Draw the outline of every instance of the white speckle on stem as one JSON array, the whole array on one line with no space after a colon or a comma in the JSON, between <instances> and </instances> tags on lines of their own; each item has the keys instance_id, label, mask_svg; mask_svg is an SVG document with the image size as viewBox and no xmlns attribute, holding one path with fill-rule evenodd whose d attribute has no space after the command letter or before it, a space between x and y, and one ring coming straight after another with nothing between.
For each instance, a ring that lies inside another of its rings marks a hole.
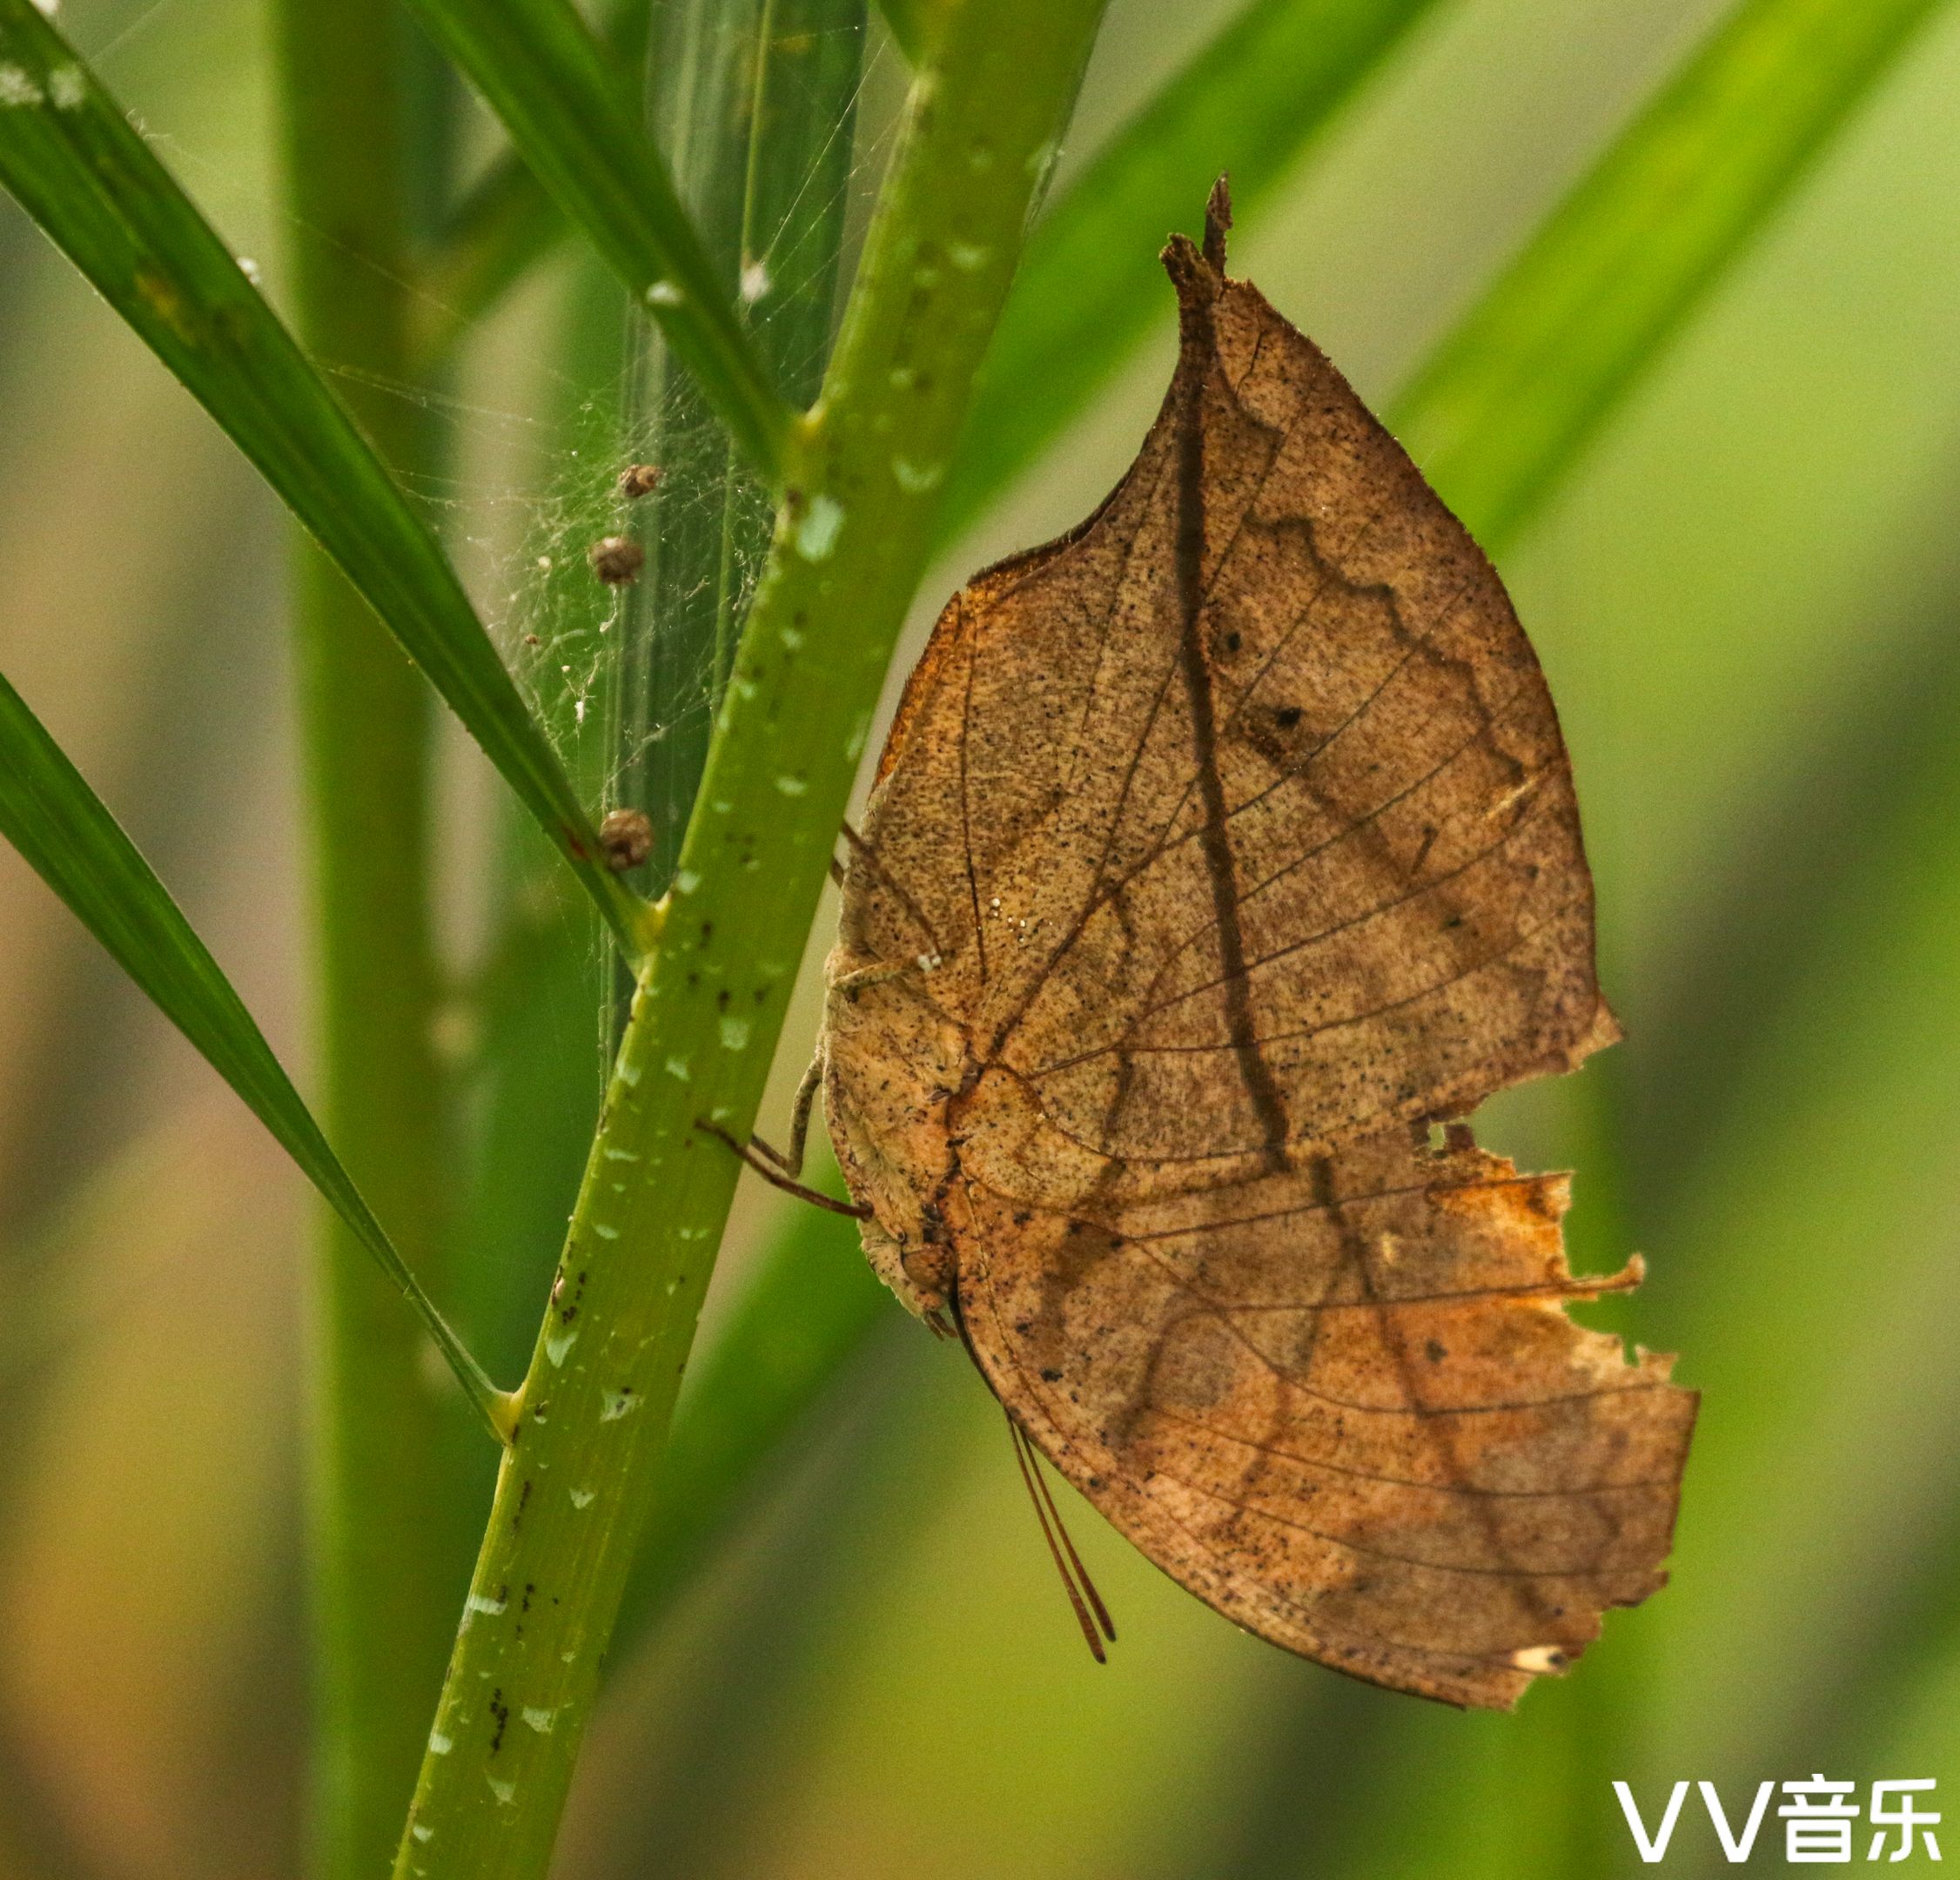
<instances>
[{"instance_id":1,"label":"white speckle on stem","mask_svg":"<svg viewBox=\"0 0 1960 1880\"><path fill-rule=\"evenodd\" d=\"M521 1719L527 1726L538 1734L547 1735L554 1729L556 1709L542 1709L535 1707L524 1707L520 1712Z\"/></svg>"},{"instance_id":2,"label":"white speckle on stem","mask_svg":"<svg viewBox=\"0 0 1960 1880\"><path fill-rule=\"evenodd\" d=\"M812 498L806 512L795 526L795 539L797 553L809 562L823 561L832 552L846 514L842 506L827 494L819 494Z\"/></svg>"},{"instance_id":3,"label":"white speckle on stem","mask_svg":"<svg viewBox=\"0 0 1960 1880\"><path fill-rule=\"evenodd\" d=\"M893 476L903 490L910 494L923 494L936 487L943 479L945 468L943 464L917 466L901 457L895 457L892 462Z\"/></svg>"},{"instance_id":4,"label":"white speckle on stem","mask_svg":"<svg viewBox=\"0 0 1960 1880\"><path fill-rule=\"evenodd\" d=\"M488 1786L500 1803L507 1806L513 1804L516 1788L514 1781L500 1780L487 1774L486 1778Z\"/></svg>"},{"instance_id":5,"label":"white speckle on stem","mask_svg":"<svg viewBox=\"0 0 1960 1880\"><path fill-rule=\"evenodd\" d=\"M256 259L249 256L238 256L237 261L240 271L250 282L256 285L261 282L261 270Z\"/></svg>"},{"instance_id":6,"label":"white speckle on stem","mask_svg":"<svg viewBox=\"0 0 1960 1880\"><path fill-rule=\"evenodd\" d=\"M616 1074L620 1081L629 1087L636 1086L641 1079L641 1071L639 1065L623 1058L617 1067Z\"/></svg>"},{"instance_id":7,"label":"white speckle on stem","mask_svg":"<svg viewBox=\"0 0 1960 1880\"><path fill-rule=\"evenodd\" d=\"M50 101L57 110L72 111L79 109L87 99L87 83L80 66L70 64L54 69L49 73L48 90Z\"/></svg>"},{"instance_id":8,"label":"white speckle on stem","mask_svg":"<svg viewBox=\"0 0 1960 1880\"><path fill-rule=\"evenodd\" d=\"M677 1080L685 1083L691 1080L690 1067L686 1060L676 1056L670 1056L666 1059L664 1068L668 1073Z\"/></svg>"},{"instance_id":9,"label":"white speckle on stem","mask_svg":"<svg viewBox=\"0 0 1960 1880\"><path fill-rule=\"evenodd\" d=\"M578 1331L573 1330L546 1337L545 1346L547 1360L554 1368L561 1367L565 1359L578 1339Z\"/></svg>"},{"instance_id":10,"label":"white speckle on stem","mask_svg":"<svg viewBox=\"0 0 1960 1880\"><path fill-rule=\"evenodd\" d=\"M779 774L775 780L775 786L780 793L792 798L800 797L807 793L809 786L806 779L788 774Z\"/></svg>"},{"instance_id":11,"label":"white speckle on stem","mask_svg":"<svg viewBox=\"0 0 1960 1880\"><path fill-rule=\"evenodd\" d=\"M501 1615L507 1608L507 1600L500 1598L489 1598L472 1593L465 1603L467 1611L493 1616Z\"/></svg>"},{"instance_id":12,"label":"white speckle on stem","mask_svg":"<svg viewBox=\"0 0 1960 1880\"><path fill-rule=\"evenodd\" d=\"M683 869L677 872L674 880L674 891L677 894L685 896L693 894L700 887L701 878L698 873L691 870Z\"/></svg>"},{"instance_id":13,"label":"white speckle on stem","mask_svg":"<svg viewBox=\"0 0 1960 1880\"><path fill-rule=\"evenodd\" d=\"M439 1730L432 1730L427 1745L430 1755L445 1756L450 1753L454 1746L453 1739Z\"/></svg>"},{"instance_id":14,"label":"white speckle on stem","mask_svg":"<svg viewBox=\"0 0 1960 1880\"><path fill-rule=\"evenodd\" d=\"M611 1421L621 1419L639 1407L639 1400L631 1388L628 1386L605 1395L602 1405L601 1421Z\"/></svg>"},{"instance_id":15,"label":"white speckle on stem","mask_svg":"<svg viewBox=\"0 0 1960 1880\"><path fill-rule=\"evenodd\" d=\"M641 1158L638 1152L607 1146L604 1151L605 1158L609 1161L626 1163L635 1163Z\"/></svg>"},{"instance_id":16,"label":"white speckle on stem","mask_svg":"<svg viewBox=\"0 0 1960 1880\"><path fill-rule=\"evenodd\" d=\"M600 1239L609 1241L616 1241L620 1237L620 1231L618 1227L607 1224L594 1221L593 1225L593 1232Z\"/></svg>"},{"instance_id":17,"label":"white speckle on stem","mask_svg":"<svg viewBox=\"0 0 1960 1880\"><path fill-rule=\"evenodd\" d=\"M44 93L31 75L22 67L10 64L0 64L0 108L38 106L44 102Z\"/></svg>"},{"instance_id":18,"label":"white speckle on stem","mask_svg":"<svg viewBox=\"0 0 1960 1880\"><path fill-rule=\"evenodd\" d=\"M956 268L964 272L972 272L983 266L990 257L991 251L986 245L951 241L947 247L948 258Z\"/></svg>"},{"instance_id":19,"label":"white speckle on stem","mask_svg":"<svg viewBox=\"0 0 1960 1880\"><path fill-rule=\"evenodd\" d=\"M755 259L744 266L740 276L740 294L744 305L754 306L770 292L771 280L766 263Z\"/></svg>"},{"instance_id":20,"label":"white speckle on stem","mask_svg":"<svg viewBox=\"0 0 1960 1880\"><path fill-rule=\"evenodd\" d=\"M785 626L779 630L779 639L784 648L792 652L800 650L805 642L806 636L802 631L792 626Z\"/></svg>"},{"instance_id":21,"label":"white speckle on stem","mask_svg":"<svg viewBox=\"0 0 1960 1880\"><path fill-rule=\"evenodd\" d=\"M426 1844L433 1838L434 1830L425 1823L416 1823L411 1826L411 1833L414 1840L419 1843Z\"/></svg>"},{"instance_id":22,"label":"white speckle on stem","mask_svg":"<svg viewBox=\"0 0 1960 1880\"><path fill-rule=\"evenodd\" d=\"M652 283L646 290L645 298L649 305L661 307L675 307L683 303L684 293L677 285L666 279L660 279Z\"/></svg>"},{"instance_id":23,"label":"white speckle on stem","mask_svg":"<svg viewBox=\"0 0 1960 1880\"><path fill-rule=\"evenodd\" d=\"M888 382L894 388L899 390L908 390L916 383L916 369L909 366L899 366L892 369L888 376Z\"/></svg>"},{"instance_id":24,"label":"white speckle on stem","mask_svg":"<svg viewBox=\"0 0 1960 1880\"><path fill-rule=\"evenodd\" d=\"M595 1492L587 1488L574 1488L569 1491L569 1496L574 1508L581 1511L590 1506L595 1499Z\"/></svg>"},{"instance_id":25,"label":"white speckle on stem","mask_svg":"<svg viewBox=\"0 0 1960 1880\"><path fill-rule=\"evenodd\" d=\"M747 1048L751 1034L751 1023L747 1017L734 1016L724 1016L720 1019L719 1029L722 1048L730 1051L742 1051Z\"/></svg>"}]
</instances>

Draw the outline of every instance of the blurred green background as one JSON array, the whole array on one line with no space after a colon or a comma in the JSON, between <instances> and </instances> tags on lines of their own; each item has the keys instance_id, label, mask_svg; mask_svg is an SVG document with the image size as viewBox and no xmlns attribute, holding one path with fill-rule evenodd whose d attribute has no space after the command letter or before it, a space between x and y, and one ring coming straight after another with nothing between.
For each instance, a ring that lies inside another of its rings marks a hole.
<instances>
[{"instance_id":1,"label":"blurred green background","mask_svg":"<svg viewBox=\"0 0 1960 1880\"><path fill-rule=\"evenodd\" d=\"M1674 1780L1710 1777L1735 1806L1763 1778L1932 1776L1960 1798L1960 17L1937 13L1501 561L1550 675L1573 751L1601 899L1605 977L1629 1041L1580 1077L1493 1105L1480 1132L1522 1161L1579 1167L1574 1242L1584 1265L1647 1254L1646 1289L1600 1319L1681 1359L1705 1400L1669 1588L1511 1716L1467 1716L1351 1684L1251 1640L1178 1591L1077 1505L1071 1525L1123 1633L1106 1670L1083 1653L979 1381L896 1309L675 1607L622 1661L587 1755L559 1863L567 1877L1590 1877L1636 1868L1609 1782L1629 1779L1653 1816ZM10 852L0 876L0 1875L252 1876L295 1870L303 1749L298 1420L305 1203L278 1152ZM17 213L0 204L0 663L134 832L290 1063L306 1058L281 518L214 429ZM1720 10L1708 0L1449 0L1420 27L1235 246L1236 264L1381 403ZM252 0L68 0L63 21L228 238L278 279L295 240L279 208L265 17ZM577 528L586 406L610 397L548 364L576 271L560 265L500 314L453 393L460 455L435 501L493 617L525 632L536 543ZM1169 303L1136 366L929 581L916 628L973 566L1077 520L1128 462L1170 366ZM1078 162L1231 9L1116 0L1064 166ZM744 1197L709 1306L706 1350L782 1218L775 1196ZM816 1022L807 995L789 1026L765 1129L778 1129ZM1667 1870L1713 1872L1722 1855L1691 1803ZM873 151L896 83L887 51L869 74L860 147ZM485 779L456 751L455 827L481 833ZM466 839L455 895L458 957L473 943ZM1774 1820L1755 1860L1781 1863Z\"/></svg>"}]
</instances>

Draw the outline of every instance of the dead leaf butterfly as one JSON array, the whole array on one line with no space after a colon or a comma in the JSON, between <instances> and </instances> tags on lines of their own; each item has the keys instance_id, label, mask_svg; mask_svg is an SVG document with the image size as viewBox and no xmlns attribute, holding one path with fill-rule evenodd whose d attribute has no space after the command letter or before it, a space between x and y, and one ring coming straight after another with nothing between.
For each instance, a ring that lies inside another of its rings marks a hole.
<instances>
[{"instance_id":1,"label":"dead leaf butterfly","mask_svg":"<svg viewBox=\"0 0 1960 1880\"><path fill-rule=\"evenodd\" d=\"M949 603L905 691L845 873L821 1057L827 1113L875 1268L914 1313L957 1330L1018 1431L1153 1561L1223 1614L1273 1642L1373 1682L1465 1705L1505 1705L1594 1638L1604 1608L1636 1602L1661 1584L1695 1399L1668 1381L1669 1362L1572 1323L1564 1306L1637 1283L1638 1260L1614 1278L1571 1278L1561 1249L1566 1178L1521 1174L1453 1122L1504 1085L1571 1068L1619 1034L1595 981L1593 896L1567 754L1540 666L1488 561L1323 354L1223 265L1229 207L1220 185L1201 246L1177 238L1164 256L1178 301L1181 353L1160 415L1113 494L1071 534L984 571Z\"/></svg>"}]
</instances>

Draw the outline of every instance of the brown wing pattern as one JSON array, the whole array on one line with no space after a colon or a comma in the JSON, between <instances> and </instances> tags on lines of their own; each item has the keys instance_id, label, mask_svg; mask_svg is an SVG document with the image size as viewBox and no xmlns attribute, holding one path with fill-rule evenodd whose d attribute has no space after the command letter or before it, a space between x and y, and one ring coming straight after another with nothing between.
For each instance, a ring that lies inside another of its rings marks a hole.
<instances>
[{"instance_id":1,"label":"brown wing pattern","mask_svg":"<svg viewBox=\"0 0 1960 1880\"><path fill-rule=\"evenodd\" d=\"M949 606L911 693L867 829L882 870L925 919L945 964L935 997L973 1029L979 1054L1028 1078L1059 1127L1131 1160L1176 1163L1264 1146L1276 1125L1238 1064L1235 1014L1249 1010L1285 1142L1324 1147L1393 1121L1466 1110L1495 1087L1569 1064L1614 1034L1592 974L1592 905L1567 764L1542 677L1494 572L1324 357L1245 283L1223 283L1189 247L1172 252L1185 306L1205 306L1211 339L1187 349L1164 412L1123 486L1076 539L984 574ZM1178 576L1181 447L1196 404L1204 467L1202 594L1190 620ZM866 909L872 954L919 950L916 923L893 906Z\"/></svg>"},{"instance_id":2,"label":"brown wing pattern","mask_svg":"<svg viewBox=\"0 0 1960 1880\"><path fill-rule=\"evenodd\" d=\"M1694 1402L1654 1360L1571 1324L1564 1300L1627 1284L1569 1279L1560 1252L1561 1179L1520 1177L1459 1131L1432 1151L1420 1126L1520 1078L1567 1068L1617 1034L1594 978L1592 899L1567 755L1538 665L1493 569L1326 359L1248 285L1224 279L1218 226L1205 249L1171 245L1184 343L1166 403L1128 476L1082 529L977 577L946 609L904 698L848 876L827 1020L830 1121L853 1191L875 1211L867 1250L916 1311L953 1295L990 1383L1052 1460L1167 1572L1262 1635L1363 1676L1463 1703L1504 1703L1594 1636L1601 1610L1659 1585Z\"/></svg>"},{"instance_id":3,"label":"brown wing pattern","mask_svg":"<svg viewBox=\"0 0 1960 1880\"><path fill-rule=\"evenodd\" d=\"M1574 1326L1562 1305L1633 1280L1571 1281L1560 1247L1564 1178L1519 1177L1507 1163L1467 1145L1438 1155L1405 1138L1381 1137L1325 1164L1114 1212L1033 1210L977 1183L962 1183L953 1222L968 1336L990 1382L1056 1464L1149 1556L1219 1610L1268 1639L1370 1680L1462 1704L1508 1704L1538 1673L1560 1668L1596 1635L1603 1607L1636 1602L1661 1584L1695 1399L1667 1383L1668 1360L1626 1364L1617 1340Z\"/></svg>"}]
</instances>

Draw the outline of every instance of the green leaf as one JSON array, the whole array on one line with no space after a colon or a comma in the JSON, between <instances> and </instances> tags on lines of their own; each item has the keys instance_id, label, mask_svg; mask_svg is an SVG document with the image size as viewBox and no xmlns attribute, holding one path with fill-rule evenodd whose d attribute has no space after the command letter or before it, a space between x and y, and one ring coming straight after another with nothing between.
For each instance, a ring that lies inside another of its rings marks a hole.
<instances>
[{"instance_id":1,"label":"green leaf","mask_svg":"<svg viewBox=\"0 0 1960 1880\"><path fill-rule=\"evenodd\" d=\"M1565 467L1723 267L1735 258L1938 0L1750 0L1735 11L1594 167L1437 352L1395 406L1395 430L1431 480L1486 546L1511 529Z\"/></svg>"},{"instance_id":2,"label":"green leaf","mask_svg":"<svg viewBox=\"0 0 1960 1880\"><path fill-rule=\"evenodd\" d=\"M399 639L575 869L628 946L639 945L640 903L607 870L589 820L430 531L410 509L374 453L224 245L32 0L0 1L0 182L234 440Z\"/></svg>"},{"instance_id":3,"label":"green leaf","mask_svg":"<svg viewBox=\"0 0 1960 1880\"><path fill-rule=\"evenodd\" d=\"M232 987L143 856L9 682L0 675L0 830L145 993L246 1103L410 1301L473 1404L501 1441L509 1439L510 1400L487 1377L415 1279L328 1144Z\"/></svg>"},{"instance_id":4,"label":"green leaf","mask_svg":"<svg viewBox=\"0 0 1960 1880\"><path fill-rule=\"evenodd\" d=\"M1235 205L1242 216L1263 202L1432 0L1253 0L1113 137L1049 210L1030 237L1025 262L992 346L940 516L941 540L953 539L1081 412L1154 323L1168 322L1170 303L1157 256L1171 232L1191 224L1218 174L1229 171Z\"/></svg>"},{"instance_id":5,"label":"green leaf","mask_svg":"<svg viewBox=\"0 0 1960 1880\"><path fill-rule=\"evenodd\" d=\"M415 354L425 369L440 366L492 308L562 238L569 228L555 201L543 189L520 158L509 153L487 171L459 203L419 279L424 294L417 311Z\"/></svg>"},{"instance_id":6,"label":"green leaf","mask_svg":"<svg viewBox=\"0 0 1960 1880\"><path fill-rule=\"evenodd\" d=\"M606 51L568 0L410 0L415 12L446 54L462 69L505 124L519 152L543 186L580 227L639 303L652 315L741 446L771 485L779 484L793 413L768 380L729 298L717 281L699 237L679 201L666 164L641 131L628 95L609 68Z\"/></svg>"}]
</instances>

